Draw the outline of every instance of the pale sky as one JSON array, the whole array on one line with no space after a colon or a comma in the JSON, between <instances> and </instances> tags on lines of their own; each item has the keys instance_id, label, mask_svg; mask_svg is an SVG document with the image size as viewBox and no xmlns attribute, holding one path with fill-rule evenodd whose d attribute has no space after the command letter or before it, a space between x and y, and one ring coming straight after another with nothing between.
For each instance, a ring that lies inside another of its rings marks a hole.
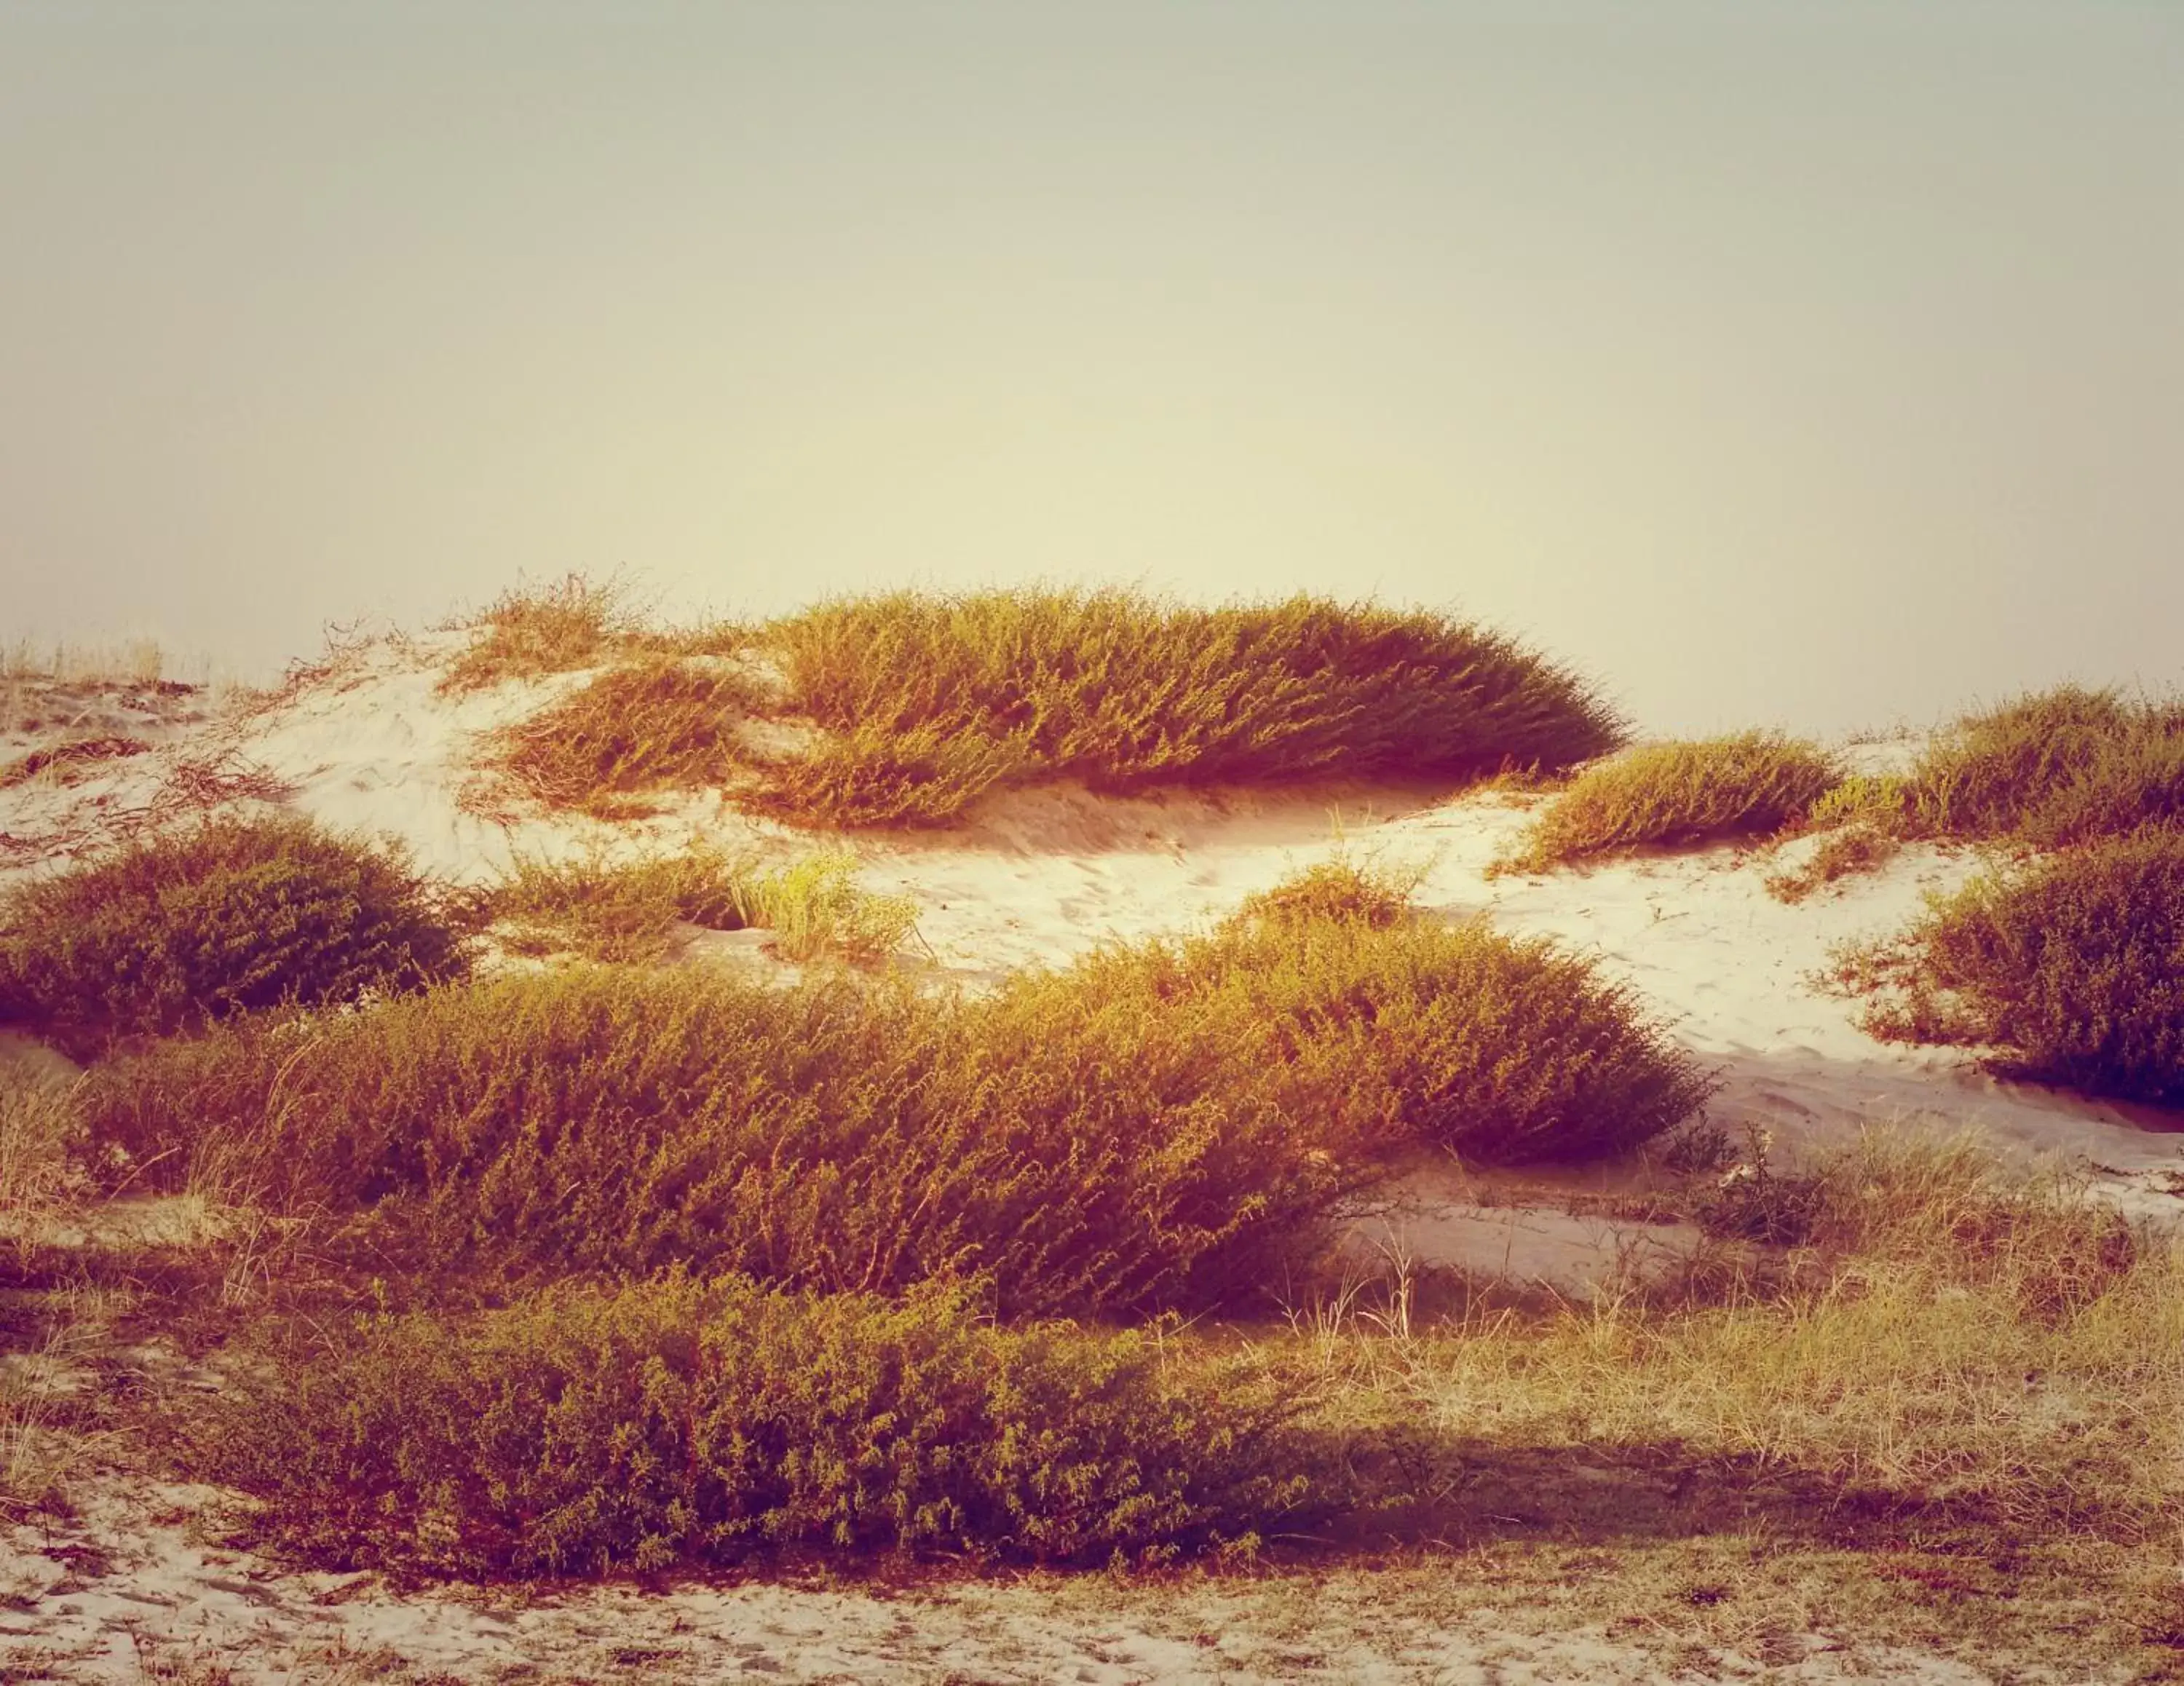
<instances>
[{"instance_id":1,"label":"pale sky","mask_svg":"<svg viewBox=\"0 0 2184 1686\"><path fill-rule=\"evenodd\" d=\"M372 613L416 626L526 577L631 569L673 605L771 612L840 589L1121 580L1206 599L1311 590L1452 609L1515 632L1597 677L1649 732L1886 726L2068 676L2172 686L2184 663L2184 3L1592 0L734 4L0 0L0 633L101 638L143 632L247 671L316 648L322 623Z\"/></svg>"}]
</instances>

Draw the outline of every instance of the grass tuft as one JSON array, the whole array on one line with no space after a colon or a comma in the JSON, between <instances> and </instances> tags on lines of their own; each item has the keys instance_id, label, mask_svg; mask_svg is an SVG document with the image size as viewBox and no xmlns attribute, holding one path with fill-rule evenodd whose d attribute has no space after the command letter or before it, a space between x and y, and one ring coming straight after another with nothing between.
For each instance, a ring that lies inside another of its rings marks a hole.
<instances>
[{"instance_id":1,"label":"grass tuft","mask_svg":"<svg viewBox=\"0 0 2184 1686\"><path fill-rule=\"evenodd\" d=\"M626 963L661 960L672 951L678 923L726 932L745 928L752 865L703 847L687 851L616 862L598 854L559 862L519 857L504 879L477 896L478 916L499 925L502 944L513 953L534 955L567 952L601 962Z\"/></svg>"},{"instance_id":2,"label":"grass tuft","mask_svg":"<svg viewBox=\"0 0 2184 1686\"><path fill-rule=\"evenodd\" d=\"M722 932L758 927L773 931L773 949L786 960L805 962L832 955L861 962L878 961L898 949L915 929L916 904L908 899L872 896L856 886L857 860L849 851L827 851L774 870L701 846L683 853L615 862L598 854L558 863L521 858L504 880L478 897L479 915L504 926L502 942L512 952L533 955L565 952L601 962L631 963L665 959L676 947L676 927L682 923Z\"/></svg>"},{"instance_id":3,"label":"grass tuft","mask_svg":"<svg viewBox=\"0 0 2184 1686\"><path fill-rule=\"evenodd\" d=\"M1412 897L1426 875L1425 868L1394 869L1377 865L1361 866L1342 857L1316 864L1270 889L1246 898L1235 918L1244 924L1309 925L1315 922L1358 923L1382 930L1410 919Z\"/></svg>"},{"instance_id":4,"label":"grass tuft","mask_svg":"<svg viewBox=\"0 0 2184 1686\"><path fill-rule=\"evenodd\" d=\"M329 832L301 818L224 816L143 837L65 870L20 884L0 899L0 1003L9 1015L58 1028L165 1032L253 1009L345 1003L369 993L406 991L462 974L466 949L432 889L397 852Z\"/></svg>"},{"instance_id":5,"label":"grass tuft","mask_svg":"<svg viewBox=\"0 0 2184 1686\"><path fill-rule=\"evenodd\" d=\"M468 622L473 641L448 664L437 687L443 694L456 694L486 688L511 679L531 679L601 665L627 649L642 632L642 620L629 605L626 591L618 581L599 582L575 572L544 587L512 588Z\"/></svg>"},{"instance_id":6,"label":"grass tuft","mask_svg":"<svg viewBox=\"0 0 2184 1686\"><path fill-rule=\"evenodd\" d=\"M1516 854L1497 865L1502 871L1543 871L1564 863L1650 845L1685 845L1769 835L1799 821L1841 776L1833 759L1812 743L1770 732L1752 732L1712 739L1643 745L1587 770L1573 781L1526 833Z\"/></svg>"}]
</instances>

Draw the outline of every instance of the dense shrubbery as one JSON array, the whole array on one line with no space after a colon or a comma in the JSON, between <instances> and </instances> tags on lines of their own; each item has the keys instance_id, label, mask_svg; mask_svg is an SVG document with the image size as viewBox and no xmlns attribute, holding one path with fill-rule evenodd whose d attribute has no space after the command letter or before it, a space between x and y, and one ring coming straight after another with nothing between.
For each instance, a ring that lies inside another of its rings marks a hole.
<instances>
[{"instance_id":1,"label":"dense shrubbery","mask_svg":"<svg viewBox=\"0 0 2184 1686\"><path fill-rule=\"evenodd\" d=\"M1179 1376L1150 1334L991 1326L956 1291L923 1291L892 1302L859 1294L809 1299L732 1281L702 1288L673 1278L609 1293L555 1291L465 1324L421 1316L374 1318L341 1338L242 1368L196 1435L198 1468L266 1501L266 1522L281 1543L318 1561L479 1574L644 1570L800 1548L855 1552L939 1550L1039 1563L1095 1563L1253 1541L1256 1532L1306 1515L1316 1497L1285 1405L1265 1377L1240 1363L1196 1365Z\"/></svg>"},{"instance_id":2,"label":"dense shrubbery","mask_svg":"<svg viewBox=\"0 0 2184 1686\"><path fill-rule=\"evenodd\" d=\"M1986 875L1935 904L1900 943L1846 956L1845 982L1888 992L1870 1021L1876 1031L1908 1039L1981 1044L2005 1049L2011 1067L2025 1075L2098 1092L2171 1103L2184 1102L2184 829L2153 827Z\"/></svg>"},{"instance_id":3,"label":"dense shrubbery","mask_svg":"<svg viewBox=\"0 0 2184 1686\"><path fill-rule=\"evenodd\" d=\"M1429 1141L1483 1160L1574 1157L1628 1148L1691 1113L1708 1083L1629 998L1552 947L1468 926L1259 914L1196 941L1104 950L1065 970L1024 973L981 1000L829 977L786 991L727 979L585 970L448 989L353 1018L231 1026L95 1073L85 1100L102 1138L182 1175L196 1153L252 1163L285 1206L349 1214L384 1254L435 1267L646 1271L677 1262L820 1289L896 1290L927 1278L983 1273L1011 1316L1245 1300L1314 1249L1319 1219L1392 1148Z\"/></svg>"},{"instance_id":4,"label":"dense shrubbery","mask_svg":"<svg viewBox=\"0 0 2184 1686\"><path fill-rule=\"evenodd\" d=\"M1528 832L1519 853L1504 865L1516 870L1540 871L1567 861L1648 844L1685 844L1770 834L1800 821L1841 775L1834 760L1814 744L1773 732L1752 732L1719 738L1645 745L1588 769L1568 786Z\"/></svg>"},{"instance_id":5,"label":"dense shrubbery","mask_svg":"<svg viewBox=\"0 0 2184 1686\"><path fill-rule=\"evenodd\" d=\"M1897 829L1907 835L1981 840L2005 839L2039 847L2055 847L2123 834L2146 824L2184 821L2184 701L2129 700L2115 692L2065 686L1961 719L1928 748L1908 779L1873 782L1867 792L1869 807L1892 813Z\"/></svg>"},{"instance_id":6,"label":"dense shrubbery","mask_svg":"<svg viewBox=\"0 0 2184 1686\"><path fill-rule=\"evenodd\" d=\"M252 1009L344 1003L370 992L399 993L461 975L467 963L464 940L431 888L398 854L326 832L301 819L215 817L187 829L156 833L89 861L21 885L0 903L0 1000L12 1014L56 1027L131 1032L167 1032Z\"/></svg>"},{"instance_id":7,"label":"dense shrubbery","mask_svg":"<svg viewBox=\"0 0 2184 1686\"><path fill-rule=\"evenodd\" d=\"M1201 610L1133 593L1009 591L951 598L904 593L831 603L753 630L737 653L780 675L777 693L742 675L654 654L601 677L508 737L504 763L541 800L594 809L653 787L732 783L740 802L798 821L855 826L943 823L989 791L1032 780L1070 777L1109 791L1163 783L1269 781L1323 776L1462 777L1508 765L1561 768L1611 749L1622 737L1616 715L1575 677L1508 640L1443 616L1297 598L1272 605ZM750 715L801 720L818 732L811 742L766 754L736 742L736 725Z\"/></svg>"},{"instance_id":8,"label":"dense shrubbery","mask_svg":"<svg viewBox=\"0 0 2184 1686\"><path fill-rule=\"evenodd\" d=\"M363 1215L373 1245L421 1266L461 1270L503 1261L522 1271L646 1270L677 1261L821 1289L896 1290L928 1277L987 1272L1010 1314L1080 1312L1168 1301L1227 1261L1245 1274L1268 1249L1293 1248L1344 1182L1342 1172L1316 1160L1260 1082L1240 1082L1195 1020L1128 1022L1067 1007L1040 1023L1005 1024L980 1005L835 977L786 991L729 977L577 970L480 983L304 1027L242 1023L95 1071L84 1099L100 1135L182 1176L192 1153L249 1165L285 1208Z\"/></svg>"}]
</instances>

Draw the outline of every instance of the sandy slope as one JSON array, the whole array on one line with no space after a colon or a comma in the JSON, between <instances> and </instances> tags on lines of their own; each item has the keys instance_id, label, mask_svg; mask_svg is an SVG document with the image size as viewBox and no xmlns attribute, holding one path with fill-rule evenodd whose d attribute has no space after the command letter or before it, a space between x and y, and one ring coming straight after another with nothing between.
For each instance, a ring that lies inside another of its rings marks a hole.
<instances>
[{"instance_id":1,"label":"sandy slope","mask_svg":"<svg viewBox=\"0 0 2184 1686\"><path fill-rule=\"evenodd\" d=\"M972 987L1023 964L1061 962L1100 942L1190 929L1336 848L1427 867L1419 899L1452 917L1482 913L1508 931L1554 935L1634 987L1724 1078L1713 1118L1767 1131L1790 1153L1843 1139L1866 1123L1919 1119L2082 1163L2136 1210L2184 1211L2181 1120L1992 1082L1961 1054L1881 1046L1811 979L1835 943L1898 927L1928 889L1961 882L1974 860L1911 849L1886 872L1792 907L1764 893L1765 864L1728 850L1625 862L1579 874L1491 879L1484 870L1526 820L1507 798L1335 788L1312 793L1110 801L1063 789L1007 798L954 834L864 843L870 887L913 896L936 960ZM1635 1681L1662 1678L1658 1650L1609 1641L1596 1623L1547 1633L1483 1618L1446 1628L1374 1605L1387 1585L1353 1575L1301 1593L1234 1586L1079 1595L1065 1583L975 1586L912 1598L764 1586L646 1593L606 1588L513 1609L279 1575L188 1541L175 1494L109 1483L79 1521L50 1537L16 1528L0 1561L0 1678L35 1678L33 1661L74 1680L145 1678L139 1654L220 1660L242 1680L374 1677L358 1660L387 1646L420 1673L473 1680L526 1667L548 1677L922 1681ZM1 867L19 872L155 804L191 760L270 774L298 810L403 837L426 867L468 882L493 876L516 853L674 847L695 838L788 852L801 840L698 796L639 826L487 815L471 802L476 734L520 716L574 677L448 700L434 696L434 647L378 645L271 708L198 721L170 709L154 748L69 787L46 781L0 793L0 830L14 841ZM1677 1229L1569 1216L1534 1177L1528 1198L1449 1166L1427 1168L1358 1233L1418 1256L1536 1277L1579 1293L1635 1246L1673 1252L1690 1239ZM1767 1661L1767 1678L1975 1680L1947 1661L1845 1650L1838 1637ZM1624 1170L1566 1173L1569 1192L1613 1188ZM1761 1672L1757 1661L1723 1654L1701 1678ZM1317 1616L1283 1605L1300 1595L1324 1600Z\"/></svg>"}]
</instances>

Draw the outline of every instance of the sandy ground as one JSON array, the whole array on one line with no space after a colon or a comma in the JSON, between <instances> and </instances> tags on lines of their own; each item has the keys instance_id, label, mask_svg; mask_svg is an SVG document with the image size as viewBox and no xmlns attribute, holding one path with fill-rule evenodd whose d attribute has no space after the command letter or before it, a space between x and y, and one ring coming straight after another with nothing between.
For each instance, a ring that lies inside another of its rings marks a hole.
<instances>
[{"instance_id":1,"label":"sandy ground","mask_svg":"<svg viewBox=\"0 0 2184 1686\"><path fill-rule=\"evenodd\" d=\"M874 1683L874 1686L1262 1686L1299 1679L1368 1686L1627 1686L1667 1681L1892 1682L1974 1686L1999 1677L1944 1657L1864 1644L1844 1632L1769 1632L1761 1644L1649 1644L1608 1634L1607 1619L1559 1622L1515 1605L1450 1611L1418 1571L1271 1578L1193 1578L1169 1586L1055 1576L901 1589L688 1583L538 1592L390 1591L369 1577L278 1573L248 1557L199 1544L183 1524L215 1494L141 1482L106 1485L76 1522L48 1532L18 1527L0 1545L0 1680L135 1683L165 1678L265 1682L659 1680Z\"/></svg>"},{"instance_id":2,"label":"sandy ground","mask_svg":"<svg viewBox=\"0 0 2184 1686\"><path fill-rule=\"evenodd\" d=\"M18 1527L0 1550L0 1679L144 1680L187 1661L226 1665L239 1681L394 1678L370 1661L396 1655L419 1678L1008 1681L1630 1682L1670 1678L1984 1680L1947 1661L1864 1651L1840 1636L1815 1635L1795 1656L1719 1654L1696 1672L1664 1672L1660 1652L1583 1628L1546 1634L1477 1616L1450 1628L1388 1603L1370 1577L1090 1594L1051 1580L903 1594L775 1586L598 1589L511 1605L287 1575L192 1540L183 1523L204 1495L117 1480L92 1484L84 1516L48 1534ZM1858 1029L1852 1006L1814 986L1832 945L1898 929L1928 892L1960 883L1978 865L1970 855L1911 849L1886 871L1792 907L1768 896L1763 878L1787 863L1722 849L1543 876L1490 877L1485 870L1527 821L1520 801L1382 789L1113 801L1062 789L1007 797L944 837L863 843L869 888L914 897L935 960L973 988L1022 965L1060 963L1097 943L1194 929L1334 849L1424 869L1418 899L1437 912L1560 939L1635 988L1722 1077L1709 1116L1734 1131L1763 1130L1791 1157L1843 1140L1871 1123L1974 1130L2006 1148L2077 1165L2134 1211L2184 1215L2184 1120L1995 1082L1961 1053L1886 1047ZM581 675L445 700L432 693L441 645L376 645L274 706L221 715L167 696L111 710L77 695L72 720L14 721L11 749L128 723L153 746L69 785L47 778L0 792L0 875L33 870L154 806L194 765L261 773L296 810L404 839L424 866L467 882L492 876L516 854L673 848L699 838L781 853L804 841L704 795L627 826L516 815L475 801L476 735L524 715ZM1572 1197L1615 1192L1630 1172L1612 1166L1527 1182L1528 1197L1451 1166L1425 1168L1357 1230L1359 1244L1581 1293L1636 1256L1673 1257L1693 1239L1685 1229L1571 1215ZM755 938L700 946L753 964Z\"/></svg>"}]
</instances>

